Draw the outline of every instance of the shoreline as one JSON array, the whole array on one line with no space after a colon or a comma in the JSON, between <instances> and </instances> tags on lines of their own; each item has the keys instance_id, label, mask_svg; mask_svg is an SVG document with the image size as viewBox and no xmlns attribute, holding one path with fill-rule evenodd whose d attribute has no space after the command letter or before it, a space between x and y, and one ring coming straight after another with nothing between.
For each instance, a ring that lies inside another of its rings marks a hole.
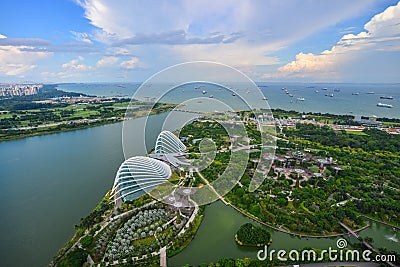
<instances>
[{"instance_id":1,"label":"shoreline","mask_svg":"<svg viewBox=\"0 0 400 267\"><path fill-rule=\"evenodd\" d=\"M243 215L262 225L263 225L275 231L276 231L293 236L301 238L317 238L315 239L322 238L331 238L345 236L351 234L349 233L330 234L328 235L313 235L303 234L292 232L289 231L282 228L280 228L276 227L264 222L252 215L247 213L248 212L243 211L235 206L228 202L228 204L227 205L231 207ZM368 224L358 229L352 231L356 233L364 230L370 227L370 225Z\"/></svg>"},{"instance_id":2,"label":"shoreline","mask_svg":"<svg viewBox=\"0 0 400 267\"><path fill-rule=\"evenodd\" d=\"M112 124L124 121L124 118L118 117L120 118L107 118L97 121L90 123L91 122L83 123L78 123L74 125L75 127L69 128L70 125L68 121L65 122L56 126L49 126L49 128L41 128L45 130L35 131L31 133L23 133L20 135L16 135L6 136L0 137L0 143L9 141L13 141L31 137L38 136L61 133L66 132L86 129L105 125ZM323 114L316 112L304 112L305 115L312 116L354 116L351 114L339 114L327 113ZM282 112L287 113L294 113L298 115L302 115L304 113L293 110L275 109L270 109L274 113L278 113ZM388 118L380 117L376 119L382 123L387 122L392 119ZM148 114L141 114L134 118L138 118L146 116ZM150 115L160 114L166 112L164 111L158 112ZM51 129L54 127L65 127L61 129ZM34 130L41 129L39 128L35 128ZM30 130L21 130L24 131L32 131ZM394 120L400 120L400 119L393 119ZM170 105L175 105L173 104L167 104Z\"/></svg>"},{"instance_id":3,"label":"shoreline","mask_svg":"<svg viewBox=\"0 0 400 267\"><path fill-rule=\"evenodd\" d=\"M22 135L10 136L3 138L0 139L0 143L4 142L21 140L23 139L32 137L48 135L75 131L87 129L106 125L122 122L124 120L122 119L113 119L109 120L105 119L107 120L98 121L91 123L86 123L76 124L76 127L70 128L57 129L53 129L43 128L47 130L39 131ZM64 126L69 124L62 124L59 126ZM50 126L53 127L59 127L57 126Z\"/></svg>"}]
</instances>

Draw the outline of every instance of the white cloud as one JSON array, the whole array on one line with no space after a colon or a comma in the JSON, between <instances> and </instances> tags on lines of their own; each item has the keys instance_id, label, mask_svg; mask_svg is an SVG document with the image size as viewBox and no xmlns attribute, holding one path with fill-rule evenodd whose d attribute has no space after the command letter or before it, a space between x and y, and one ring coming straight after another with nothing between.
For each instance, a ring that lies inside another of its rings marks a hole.
<instances>
[{"instance_id":1,"label":"white cloud","mask_svg":"<svg viewBox=\"0 0 400 267\"><path fill-rule=\"evenodd\" d=\"M114 50L114 53L117 55L126 55L130 53L128 49L124 48L118 48Z\"/></svg>"},{"instance_id":2,"label":"white cloud","mask_svg":"<svg viewBox=\"0 0 400 267\"><path fill-rule=\"evenodd\" d=\"M53 53L43 52L31 52L23 51L23 49L30 47L22 46L0 46L0 75L15 76L22 76L36 67L36 62L44 59L50 56Z\"/></svg>"},{"instance_id":3,"label":"white cloud","mask_svg":"<svg viewBox=\"0 0 400 267\"><path fill-rule=\"evenodd\" d=\"M73 35L76 40L82 42L90 44L92 44L91 35L87 33L81 32L70 31Z\"/></svg>"},{"instance_id":4,"label":"white cloud","mask_svg":"<svg viewBox=\"0 0 400 267\"><path fill-rule=\"evenodd\" d=\"M300 53L296 55L296 60L289 63L282 67L278 69L280 73L295 73L304 76L307 74L313 74L317 72L327 74L332 73L331 67L333 63L334 62L328 51L317 56L311 53L306 54Z\"/></svg>"},{"instance_id":5,"label":"white cloud","mask_svg":"<svg viewBox=\"0 0 400 267\"><path fill-rule=\"evenodd\" d=\"M43 51L28 51L34 48L28 44L40 44L47 43L47 41L39 39L31 38L8 38L0 33L0 75L24 77L24 75L32 70L37 67L36 63L52 55L52 53Z\"/></svg>"},{"instance_id":6,"label":"white cloud","mask_svg":"<svg viewBox=\"0 0 400 267\"><path fill-rule=\"evenodd\" d=\"M279 64L279 59L276 57L266 55L265 51L270 51L270 52L278 50L279 46L275 48L261 45L249 47L249 46L238 44L231 44L222 46L217 44L208 46L202 45L191 45L179 47L174 47L168 48L172 53L183 61L187 60L196 61L200 61L204 60L209 61L216 61L236 67L245 67L257 65L272 65Z\"/></svg>"},{"instance_id":7,"label":"white cloud","mask_svg":"<svg viewBox=\"0 0 400 267\"><path fill-rule=\"evenodd\" d=\"M342 79L343 73L343 69L353 68L357 67L356 61L363 57L366 58L372 53L376 53L380 51L400 51L400 2L395 6L389 7L381 13L376 15L368 22L364 26L365 31L355 34L345 34L331 49L326 50L319 54L305 53L298 53L295 60L279 68L277 73L263 75L266 78L299 77L317 77L330 80Z\"/></svg>"},{"instance_id":8,"label":"white cloud","mask_svg":"<svg viewBox=\"0 0 400 267\"><path fill-rule=\"evenodd\" d=\"M365 24L365 29L372 34L377 37L384 36L393 36L400 33L400 1L397 5L389 7L383 12L374 16L369 22Z\"/></svg>"},{"instance_id":9,"label":"white cloud","mask_svg":"<svg viewBox=\"0 0 400 267\"><path fill-rule=\"evenodd\" d=\"M116 56L104 56L98 60L95 64L89 64L85 61L92 62L96 57L92 57L87 59L83 56L79 56L61 65L62 70L58 71L56 70L52 72L45 71L41 72L43 79L48 80L55 79L63 81L68 81L72 79L82 79L90 81L94 78L107 80L111 76L120 77L121 68L127 70L131 70L138 67L139 60L135 57L127 58L127 60L123 61L119 64L120 58Z\"/></svg>"},{"instance_id":10,"label":"white cloud","mask_svg":"<svg viewBox=\"0 0 400 267\"><path fill-rule=\"evenodd\" d=\"M6 75L15 76L22 76L23 78L23 74L37 67L35 66L37 65L28 65L21 63L17 63L19 64L8 64L7 66L7 70L5 73Z\"/></svg>"},{"instance_id":11,"label":"white cloud","mask_svg":"<svg viewBox=\"0 0 400 267\"><path fill-rule=\"evenodd\" d=\"M179 0L174 2L168 1L146 1L139 3L128 0L116 0L111 2L104 0L76 0L85 10L85 16L95 26L120 39L134 37L138 34L157 34L181 30L198 37L204 37L217 32L224 35L236 32L242 32L253 37L265 40L265 36L270 39L291 37L295 35L304 36L304 33L311 33L355 15L368 8L373 1L369 0L360 0L348 1L344 0L326 1L305 1L301 0L281 1L266 1L216 0L192 1ZM266 32L273 33L266 35L259 35Z\"/></svg>"},{"instance_id":12,"label":"white cloud","mask_svg":"<svg viewBox=\"0 0 400 267\"><path fill-rule=\"evenodd\" d=\"M80 56L78 56L78 58L72 60L66 63L62 64L62 68L67 69L79 71L85 71L93 69L93 67L88 65L83 64L79 64L84 60L84 57Z\"/></svg>"},{"instance_id":13,"label":"white cloud","mask_svg":"<svg viewBox=\"0 0 400 267\"><path fill-rule=\"evenodd\" d=\"M135 57L132 57L130 60L124 61L120 63L120 66L126 69L132 69L136 68L139 61L139 59Z\"/></svg>"},{"instance_id":14,"label":"white cloud","mask_svg":"<svg viewBox=\"0 0 400 267\"><path fill-rule=\"evenodd\" d=\"M147 66L159 66L162 59L169 58L169 62L163 61L162 64L175 64L183 61L204 60L212 60L236 66L252 64L259 65L277 64L278 60L268 55L281 48L329 26L359 14L371 6L373 0L358 0L306 1L302 0L280 1L207 0L201 1L192 1L180 0L172 2L168 1L144 1L139 3L128 0L116 0L111 2L104 0L75 0L85 9L85 16L98 30L93 33L95 39L100 42L124 48L130 47L131 54L140 56L141 60L145 57ZM158 49L158 53L151 55L147 52Z\"/></svg>"},{"instance_id":15,"label":"white cloud","mask_svg":"<svg viewBox=\"0 0 400 267\"><path fill-rule=\"evenodd\" d=\"M119 58L115 56L107 56L102 58L96 63L96 67L107 67L112 66L118 62Z\"/></svg>"}]
</instances>

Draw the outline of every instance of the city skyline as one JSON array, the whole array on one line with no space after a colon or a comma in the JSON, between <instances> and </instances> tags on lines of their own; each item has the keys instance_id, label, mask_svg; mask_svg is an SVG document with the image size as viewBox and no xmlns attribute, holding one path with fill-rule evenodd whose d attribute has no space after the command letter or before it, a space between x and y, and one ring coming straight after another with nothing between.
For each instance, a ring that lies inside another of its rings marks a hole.
<instances>
[{"instance_id":1,"label":"city skyline","mask_svg":"<svg viewBox=\"0 0 400 267\"><path fill-rule=\"evenodd\" d=\"M400 42L400 1L258 1L243 2L239 1L197 2L188 1L162 2L148 1L140 3L122 0L110 2L99 0L65 0L61 1L45 1L40 5L33 1L3 1L1 5L4 12L0 23L0 82L28 81L47 82L140 82L166 67L184 62L201 60L214 61L230 65L242 71L255 81L276 82L355 82L394 83L399 82Z\"/></svg>"}]
</instances>

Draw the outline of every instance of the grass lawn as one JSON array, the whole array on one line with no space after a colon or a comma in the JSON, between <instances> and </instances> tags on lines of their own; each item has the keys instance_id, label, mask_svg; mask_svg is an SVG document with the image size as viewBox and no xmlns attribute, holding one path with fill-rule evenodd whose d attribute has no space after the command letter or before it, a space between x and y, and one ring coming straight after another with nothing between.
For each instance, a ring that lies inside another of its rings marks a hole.
<instances>
[{"instance_id":1,"label":"grass lawn","mask_svg":"<svg viewBox=\"0 0 400 267\"><path fill-rule=\"evenodd\" d=\"M319 170L319 168L317 167L310 167L309 170L313 172L318 172Z\"/></svg>"},{"instance_id":2,"label":"grass lawn","mask_svg":"<svg viewBox=\"0 0 400 267\"><path fill-rule=\"evenodd\" d=\"M396 122L383 122L382 124L390 126L395 126L396 127L400 126L400 123Z\"/></svg>"},{"instance_id":3,"label":"grass lawn","mask_svg":"<svg viewBox=\"0 0 400 267\"><path fill-rule=\"evenodd\" d=\"M0 119L2 119L11 118L12 116L12 114L6 113L4 114L0 114Z\"/></svg>"},{"instance_id":4,"label":"grass lawn","mask_svg":"<svg viewBox=\"0 0 400 267\"><path fill-rule=\"evenodd\" d=\"M144 245L148 245L154 242L155 242L155 238L154 236L150 236L148 237L134 240L131 245L136 247L137 246Z\"/></svg>"},{"instance_id":5,"label":"grass lawn","mask_svg":"<svg viewBox=\"0 0 400 267\"><path fill-rule=\"evenodd\" d=\"M289 201L287 207L288 209L293 210L295 209L293 203L293 201Z\"/></svg>"},{"instance_id":6,"label":"grass lawn","mask_svg":"<svg viewBox=\"0 0 400 267\"><path fill-rule=\"evenodd\" d=\"M273 126L263 126L263 131L268 134L275 134L275 127Z\"/></svg>"},{"instance_id":7,"label":"grass lawn","mask_svg":"<svg viewBox=\"0 0 400 267\"><path fill-rule=\"evenodd\" d=\"M367 135L366 133L362 131L352 130L346 130L347 135L348 134L359 135Z\"/></svg>"}]
</instances>

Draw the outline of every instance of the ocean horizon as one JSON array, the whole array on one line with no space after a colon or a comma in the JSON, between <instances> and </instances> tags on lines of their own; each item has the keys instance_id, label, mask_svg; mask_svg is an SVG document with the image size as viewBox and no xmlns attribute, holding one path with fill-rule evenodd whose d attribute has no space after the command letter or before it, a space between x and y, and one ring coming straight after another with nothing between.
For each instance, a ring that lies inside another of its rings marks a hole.
<instances>
[{"instance_id":1,"label":"ocean horizon","mask_svg":"<svg viewBox=\"0 0 400 267\"><path fill-rule=\"evenodd\" d=\"M257 84L267 99L269 106L273 109L293 110L299 112L305 112L359 115L368 117L373 116L389 118L400 118L400 83L391 83L385 84L367 83L363 84L357 83L284 83L258 82ZM57 88L61 90L99 96L108 96L131 97L142 83L62 83L57 85ZM180 95L168 99L175 103L179 103L183 94L187 97L190 94L200 97L202 96L200 91L194 89L195 84L184 86ZM393 108L378 107L377 103L390 104ZM219 91L211 92L215 98L218 98ZM393 97L393 99L381 99L381 97ZM207 95L211 94L210 88L208 88Z\"/></svg>"}]
</instances>

